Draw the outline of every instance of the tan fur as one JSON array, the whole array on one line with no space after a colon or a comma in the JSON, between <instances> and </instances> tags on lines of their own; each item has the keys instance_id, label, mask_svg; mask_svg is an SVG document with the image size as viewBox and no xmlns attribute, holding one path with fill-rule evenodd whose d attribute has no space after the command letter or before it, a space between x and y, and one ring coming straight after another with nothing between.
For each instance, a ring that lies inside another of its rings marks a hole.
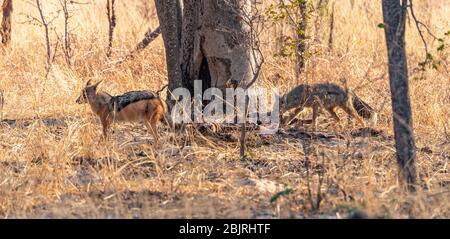
<instances>
[{"instance_id":1,"label":"tan fur","mask_svg":"<svg viewBox=\"0 0 450 239\"><path fill-rule=\"evenodd\" d=\"M130 104L118 112L116 109L111 111L108 106L108 104L112 97L105 92L98 92L97 90L98 86L101 82L91 85L90 86L90 81L83 90L81 96L77 99L77 103L89 103L93 112L99 116L103 127L103 134L105 138L107 138L108 130L112 123L117 122L143 122L147 128L154 136L156 143L158 143L159 136L157 132L157 123L162 120L167 110L167 107L164 101L158 97L157 98L141 100Z\"/></svg>"},{"instance_id":2,"label":"tan fur","mask_svg":"<svg viewBox=\"0 0 450 239\"><path fill-rule=\"evenodd\" d=\"M353 104L353 95L338 85L330 83L321 83L323 84L303 85L299 85L282 97L281 102L281 116L286 112L295 109L294 114L286 120L281 120L282 124L288 123L302 112L304 108L312 108L313 110L312 122L316 128L316 119L321 108L326 110L337 122L341 122L339 117L334 110L339 107L345 111L349 115L358 121L361 125L365 127L365 122L361 119L360 115L364 117L366 112L357 112ZM374 112L372 115L376 115Z\"/></svg>"}]
</instances>

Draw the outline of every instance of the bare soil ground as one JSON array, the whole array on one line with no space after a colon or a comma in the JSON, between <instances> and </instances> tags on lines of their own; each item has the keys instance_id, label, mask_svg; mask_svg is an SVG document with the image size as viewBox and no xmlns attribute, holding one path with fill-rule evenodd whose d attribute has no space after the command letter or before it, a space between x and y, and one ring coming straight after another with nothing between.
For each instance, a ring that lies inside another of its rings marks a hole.
<instances>
[{"instance_id":1,"label":"bare soil ground","mask_svg":"<svg viewBox=\"0 0 450 239\"><path fill-rule=\"evenodd\" d=\"M62 140L75 130L92 130L94 135L88 142L75 142L64 147L81 147L77 144L90 144L89 148L84 149L59 161L52 160L45 152L29 152L34 155L29 161L13 157L5 157L0 161L2 198L15 198L15 203L8 205L11 211L1 211L5 217L62 218L86 217L91 218L163 218L167 217L200 218L341 218L364 215L383 218L398 217L415 217L417 197L425 201L422 210L430 210L425 202L437 202L444 211L437 217L449 217L447 204L449 181L446 165L450 157L448 145L442 148L418 148L419 157L435 158L434 162L419 162L421 192L400 200L394 196L403 193L399 186L389 186L396 178L397 165L393 159L395 154L392 136L376 130L358 129L339 132L330 130L315 132L310 129L293 127L281 130L276 135L258 135L257 131L249 132L249 153L245 159L239 159L238 131L217 132L212 134L203 134L192 128L188 132L172 131L168 128L159 128L165 147L155 148L153 140L141 125L122 124L115 127L113 136L106 142L102 141L98 119L92 118L90 124L83 125L78 119L31 119L18 121L4 120L1 128L3 137L1 145L3 149L18 147L16 136L25 133L32 127L45 135L43 141L51 141L55 146L63 144ZM55 194L51 197L44 197L35 191L51 189ZM394 200L400 208L389 207ZM324 117L320 122L325 123L330 120ZM180 138L183 134L191 137ZM94 148L97 152L88 152Z\"/></svg>"}]
</instances>

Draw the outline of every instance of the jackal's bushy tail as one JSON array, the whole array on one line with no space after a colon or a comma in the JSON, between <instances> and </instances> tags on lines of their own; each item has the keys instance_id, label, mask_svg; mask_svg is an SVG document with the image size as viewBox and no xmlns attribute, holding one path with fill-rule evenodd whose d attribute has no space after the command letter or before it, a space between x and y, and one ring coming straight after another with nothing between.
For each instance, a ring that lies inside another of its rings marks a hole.
<instances>
[{"instance_id":1,"label":"jackal's bushy tail","mask_svg":"<svg viewBox=\"0 0 450 239\"><path fill-rule=\"evenodd\" d=\"M360 98L357 95L353 94L352 102L354 107L358 114L359 115L363 118L370 121L370 124L374 126L377 122L377 114L374 109Z\"/></svg>"}]
</instances>

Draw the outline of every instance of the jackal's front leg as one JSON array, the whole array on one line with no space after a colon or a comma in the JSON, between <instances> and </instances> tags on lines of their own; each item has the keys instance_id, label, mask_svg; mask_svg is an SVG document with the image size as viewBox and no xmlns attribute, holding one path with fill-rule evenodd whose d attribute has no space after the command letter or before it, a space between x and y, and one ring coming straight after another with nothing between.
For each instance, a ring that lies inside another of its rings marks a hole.
<instances>
[{"instance_id":1,"label":"jackal's front leg","mask_svg":"<svg viewBox=\"0 0 450 239\"><path fill-rule=\"evenodd\" d=\"M326 108L326 109L330 114L334 120L335 120L338 125L340 129L342 128L341 121L334 108Z\"/></svg>"},{"instance_id":2,"label":"jackal's front leg","mask_svg":"<svg viewBox=\"0 0 450 239\"><path fill-rule=\"evenodd\" d=\"M156 124L147 122L146 120L145 123L145 124L148 131L153 134L156 145L157 144L159 143L159 136L157 132L157 129Z\"/></svg>"},{"instance_id":3,"label":"jackal's front leg","mask_svg":"<svg viewBox=\"0 0 450 239\"><path fill-rule=\"evenodd\" d=\"M106 119L101 119L102 126L103 130L103 136L105 140L106 140L108 136L107 133L108 135L108 131L110 124L110 122Z\"/></svg>"},{"instance_id":4,"label":"jackal's front leg","mask_svg":"<svg viewBox=\"0 0 450 239\"><path fill-rule=\"evenodd\" d=\"M319 112L320 106L318 104L314 104L313 106L313 110L312 121L314 131L316 131L317 127L317 119Z\"/></svg>"},{"instance_id":5,"label":"jackal's front leg","mask_svg":"<svg viewBox=\"0 0 450 239\"><path fill-rule=\"evenodd\" d=\"M290 113L287 117L288 118L284 118L281 116L282 118L282 122L281 120L282 125L290 125L294 119L298 117L298 115L302 112L304 108L302 107L300 107L295 109L293 114Z\"/></svg>"},{"instance_id":6,"label":"jackal's front leg","mask_svg":"<svg viewBox=\"0 0 450 239\"><path fill-rule=\"evenodd\" d=\"M361 127L366 127L366 125L365 123L357 113L355 109L354 109L352 105L350 105L342 107L346 113L352 117L354 120L355 118L357 122L361 125L363 126Z\"/></svg>"}]
</instances>

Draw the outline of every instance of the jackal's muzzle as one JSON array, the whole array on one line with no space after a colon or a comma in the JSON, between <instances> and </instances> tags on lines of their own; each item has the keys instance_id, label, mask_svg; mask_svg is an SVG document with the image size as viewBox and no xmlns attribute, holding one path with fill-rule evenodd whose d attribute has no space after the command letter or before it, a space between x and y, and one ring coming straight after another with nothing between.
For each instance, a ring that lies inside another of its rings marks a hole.
<instances>
[{"instance_id":1,"label":"jackal's muzzle","mask_svg":"<svg viewBox=\"0 0 450 239\"><path fill-rule=\"evenodd\" d=\"M87 103L87 97L86 92L87 91L83 90L80 96L76 99L76 103L81 104Z\"/></svg>"}]
</instances>

